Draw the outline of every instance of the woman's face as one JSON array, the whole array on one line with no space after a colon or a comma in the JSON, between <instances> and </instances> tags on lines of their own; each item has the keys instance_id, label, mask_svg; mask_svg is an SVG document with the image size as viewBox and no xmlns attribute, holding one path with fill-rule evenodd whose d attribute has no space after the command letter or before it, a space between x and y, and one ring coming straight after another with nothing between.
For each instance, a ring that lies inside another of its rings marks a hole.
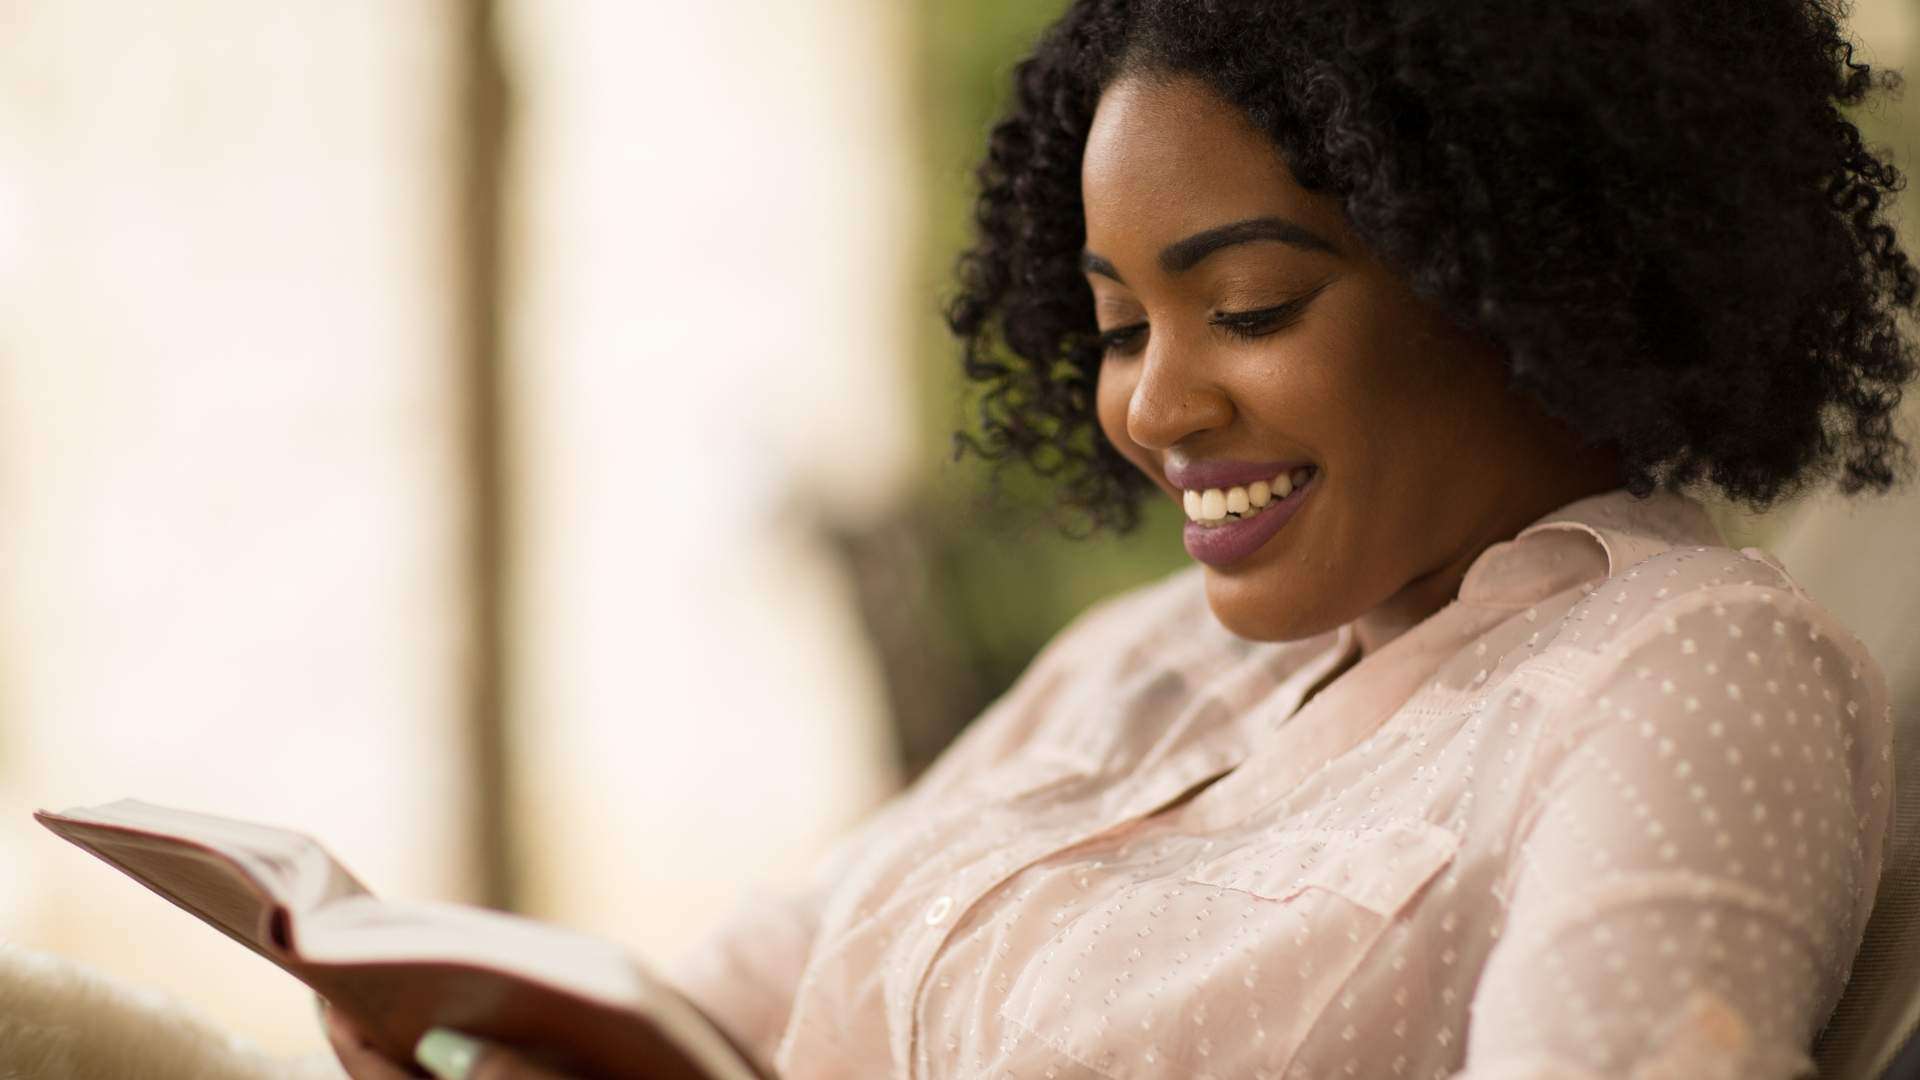
<instances>
[{"instance_id":1,"label":"woman's face","mask_svg":"<svg viewBox=\"0 0 1920 1080\"><path fill-rule=\"evenodd\" d=\"M1175 502L1189 508L1185 544L1205 570L1209 605L1227 629L1252 640L1293 640L1358 620L1363 649L1382 642L1447 603L1477 553L1572 499L1615 486L1611 463L1577 451L1572 435L1506 389L1498 350L1452 325L1367 252L1348 231L1339 200L1302 189L1266 135L1198 79L1117 79L1100 100L1084 157L1085 265L1107 351L1100 370L1096 411L1105 436Z\"/></svg>"}]
</instances>

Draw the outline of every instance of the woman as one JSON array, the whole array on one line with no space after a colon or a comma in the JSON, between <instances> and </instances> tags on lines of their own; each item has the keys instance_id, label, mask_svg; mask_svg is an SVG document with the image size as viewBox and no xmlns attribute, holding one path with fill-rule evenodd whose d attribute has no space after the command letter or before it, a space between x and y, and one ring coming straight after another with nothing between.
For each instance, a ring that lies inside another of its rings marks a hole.
<instances>
[{"instance_id":1,"label":"woman","mask_svg":"<svg viewBox=\"0 0 1920 1080\"><path fill-rule=\"evenodd\" d=\"M1194 568L1096 607L1068 629L911 789L838 847L807 894L739 914L677 971L688 992L783 1076L1252 1077L1788 1077L1807 1073L1813 1041L1843 987L1878 881L1892 785L1886 687L1871 657L1763 551L1730 549L1682 485L1707 484L1758 509L1831 477L1847 492L1888 488L1907 459L1890 421L1916 351L1897 323L1920 289L1879 208L1899 179L1838 112L1875 85L1819 0L1458 4L1436 0L1080 0L1018 68L1012 112L994 131L953 323L986 403L974 450L1058 476L1066 502L1102 525L1130 528L1145 496L1183 505ZM386 1074L336 1025L335 1045L358 1077ZM542 1076L496 1047L476 1076Z\"/></svg>"}]
</instances>

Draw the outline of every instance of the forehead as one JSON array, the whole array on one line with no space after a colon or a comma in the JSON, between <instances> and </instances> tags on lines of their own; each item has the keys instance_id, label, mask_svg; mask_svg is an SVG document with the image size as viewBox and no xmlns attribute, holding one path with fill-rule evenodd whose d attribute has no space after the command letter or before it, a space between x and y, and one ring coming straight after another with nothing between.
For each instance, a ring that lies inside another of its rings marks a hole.
<instances>
[{"instance_id":1,"label":"forehead","mask_svg":"<svg viewBox=\"0 0 1920 1080\"><path fill-rule=\"evenodd\" d=\"M1103 250L1135 235L1162 242L1231 221L1274 213L1338 231L1338 212L1329 222L1325 198L1309 193L1295 181L1277 146L1238 109L1197 78L1124 76L1109 86L1098 103L1083 156L1081 181L1090 249Z\"/></svg>"}]
</instances>

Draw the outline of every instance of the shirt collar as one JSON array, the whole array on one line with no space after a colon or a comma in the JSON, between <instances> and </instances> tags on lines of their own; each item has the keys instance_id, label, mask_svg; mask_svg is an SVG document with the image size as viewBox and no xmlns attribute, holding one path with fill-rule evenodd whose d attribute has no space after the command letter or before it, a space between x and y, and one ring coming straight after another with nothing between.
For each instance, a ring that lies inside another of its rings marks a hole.
<instances>
[{"instance_id":1,"label":"shirt collar","mask_svg":"<svg viewBox=\"0 0 1920 1080\"><path fill-rule=\"evenodd\" d=\"M1458 592L1461 602L1498 606L1522 606L1536 602L1572 586L1612 576L1649 557L1679 546L1724 546L1727 541L1699 503L1684 495L1662 489L1643 499L1621 488L1574 501L1526 526L1510 540L1490 545L1471 565Z\"/></svg>"}]
</instances>

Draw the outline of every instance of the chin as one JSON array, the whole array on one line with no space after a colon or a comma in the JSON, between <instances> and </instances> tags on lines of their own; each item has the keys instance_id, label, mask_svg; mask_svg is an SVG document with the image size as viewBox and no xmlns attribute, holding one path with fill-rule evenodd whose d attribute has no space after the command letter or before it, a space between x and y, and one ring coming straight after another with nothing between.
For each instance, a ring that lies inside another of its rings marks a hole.
<instances>
[{"instance_id":1,"label":"chin","mask_svg":"<svg viewBox=\"0 0 1920 1080\"><path fill-rule=\"evenodd\" d=\"M1205 573L1206 593L1210 609L1218 621L1234 635L1248 640L1278 642L1304 639L1336 629L1349 620L1329 608L1324 599L1305 595L1294 589L1279 587L1257 575L1252 578L1230 577L1209 569Z\"/></svg>"}]
</instances>

